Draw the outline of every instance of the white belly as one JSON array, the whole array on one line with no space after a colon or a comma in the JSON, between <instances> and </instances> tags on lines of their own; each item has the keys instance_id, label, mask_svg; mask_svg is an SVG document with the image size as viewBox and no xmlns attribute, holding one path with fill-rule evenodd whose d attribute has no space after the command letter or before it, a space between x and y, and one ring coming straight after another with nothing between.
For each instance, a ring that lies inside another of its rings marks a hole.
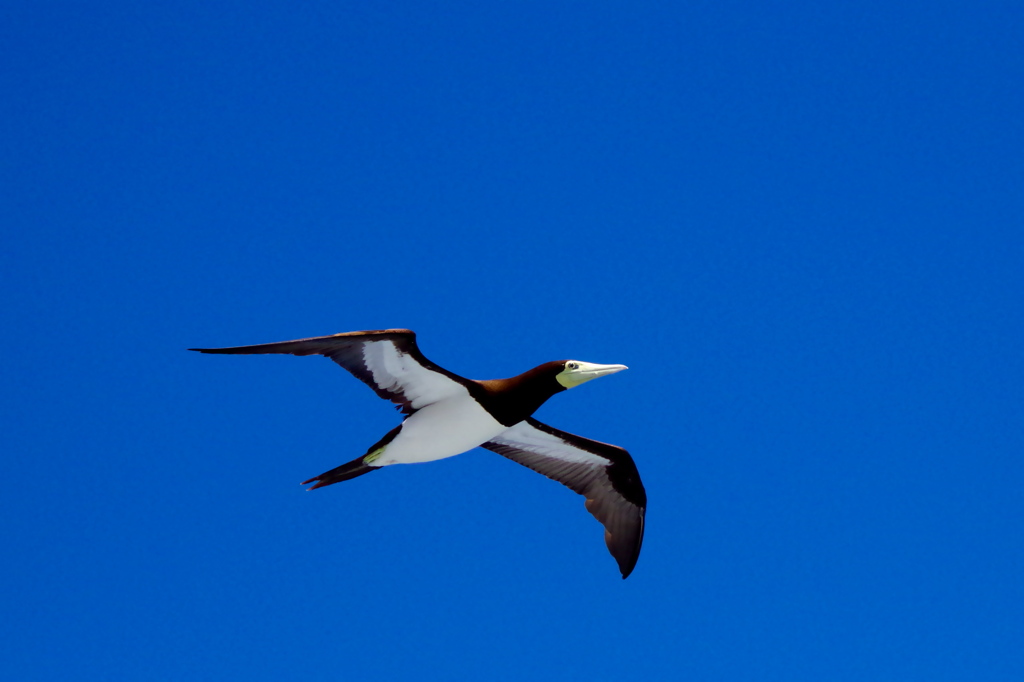
<instances>
[{"instance_id":1,"label":"white belly","mask_svg":"<svg viewBox=\"0 0 1024 682\"><path fill-rule=\"evenodd\" d=\"M399 434L388 444L375 465L382 466L393 464L426 462L455 456L478 446L504 431L506 427L497 421L473 399L468 396L457 396L426 406L405 420Z\"/></svg>"}]
</instances>

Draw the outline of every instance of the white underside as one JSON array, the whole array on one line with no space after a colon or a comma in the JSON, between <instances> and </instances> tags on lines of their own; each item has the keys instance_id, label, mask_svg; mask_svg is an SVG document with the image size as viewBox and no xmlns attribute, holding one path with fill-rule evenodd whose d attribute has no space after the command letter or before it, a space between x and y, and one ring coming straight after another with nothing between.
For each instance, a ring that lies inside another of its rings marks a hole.
<instances>
[{"instance_id":1,"label":"white underside","mask_svg":"<svg viewBox=\"0 0 1024 682\"><path fill-rule=\"evenodd\" d=\"M392 442L388 444L378 460L374 462L375 466L433 461L458 455L484 443L506 430L505 426L497 421L473 399L467 394L457 395L423 407L405 420L401 430Z\"/></svg>"}]
</instances>

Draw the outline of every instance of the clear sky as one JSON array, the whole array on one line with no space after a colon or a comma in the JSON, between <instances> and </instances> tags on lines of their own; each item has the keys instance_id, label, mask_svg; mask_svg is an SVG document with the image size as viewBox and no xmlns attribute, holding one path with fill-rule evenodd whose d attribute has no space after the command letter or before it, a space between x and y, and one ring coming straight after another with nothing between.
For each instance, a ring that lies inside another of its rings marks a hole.
<instances>
[{"instance_id":1,"label":"clear sky","mask_svg":"<svg viewBox=\"0 0 1024 682\"><path fill-rule=\"evenodd\" d=\"M55 3L7 2L0 31L2 363L0 505L0 677L6 680L960 680L1024 680L1024 5L1018 2L303 2ZM646 542L634 575L623 582L579 496L486 450L431 464L397 467L310 493L298 483L361 454L400 418L358 381L323 358L200 356L186 347L250 344L387 326L414 328L428 358L469 378L507 377L554 358L628 364L630 370L554 397L536 416L554 426L630 449L650 495Z\"/></svg>"}]
</instances>

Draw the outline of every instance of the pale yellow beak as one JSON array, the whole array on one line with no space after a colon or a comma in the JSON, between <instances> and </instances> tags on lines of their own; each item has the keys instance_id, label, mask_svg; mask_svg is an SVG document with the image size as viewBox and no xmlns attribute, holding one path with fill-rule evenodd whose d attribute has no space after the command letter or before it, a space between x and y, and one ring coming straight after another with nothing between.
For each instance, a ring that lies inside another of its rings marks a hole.
<instances>
[{"instance_id":1,"label":"pale yellow beak","mask_svg":"<svg viewBox=\"0 0 1024 682\"><path fill-rule=\"evenodd\" d=\"M570 361L566 363L566 367L556 378L560 384L566 388L571 388L591 380L627 369L627 366L618 364L606 365L576 361Z\"/></svg>"}]
</instances>

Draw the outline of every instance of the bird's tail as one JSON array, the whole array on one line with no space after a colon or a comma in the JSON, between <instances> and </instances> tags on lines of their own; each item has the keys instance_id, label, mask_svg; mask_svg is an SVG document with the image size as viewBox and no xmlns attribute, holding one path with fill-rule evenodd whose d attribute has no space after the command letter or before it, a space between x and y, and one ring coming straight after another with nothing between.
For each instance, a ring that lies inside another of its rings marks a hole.
<instances>
[{"instance_id":1,"label":"bird's tail","mask_svg":"<svg viewBox=\"0 0 1024 682\"><path fill-rule=\"evenodd\" d=\"M360 476L380 468L369 465L365 463L366 456L365 455L356 459L303 482L302 485L316 483L308 489L311 490L323 487Z\"/></svg>"},{"instance_id":2,"label":"bird's tail","mask_svg":"<svg viewBox=\"0 0 1024 682\"><path fill-rule=\"evenodd\" d=\"M303 485L316 482L308 489L311 490L354 478L363 475L381 467L379 464L374 467L373 463L380 459L387 446L398 434L401 430L403 424L399 424L387 434L365 454L358 458L315 477L303 482Z\"/></svg>"}]
</instances>

